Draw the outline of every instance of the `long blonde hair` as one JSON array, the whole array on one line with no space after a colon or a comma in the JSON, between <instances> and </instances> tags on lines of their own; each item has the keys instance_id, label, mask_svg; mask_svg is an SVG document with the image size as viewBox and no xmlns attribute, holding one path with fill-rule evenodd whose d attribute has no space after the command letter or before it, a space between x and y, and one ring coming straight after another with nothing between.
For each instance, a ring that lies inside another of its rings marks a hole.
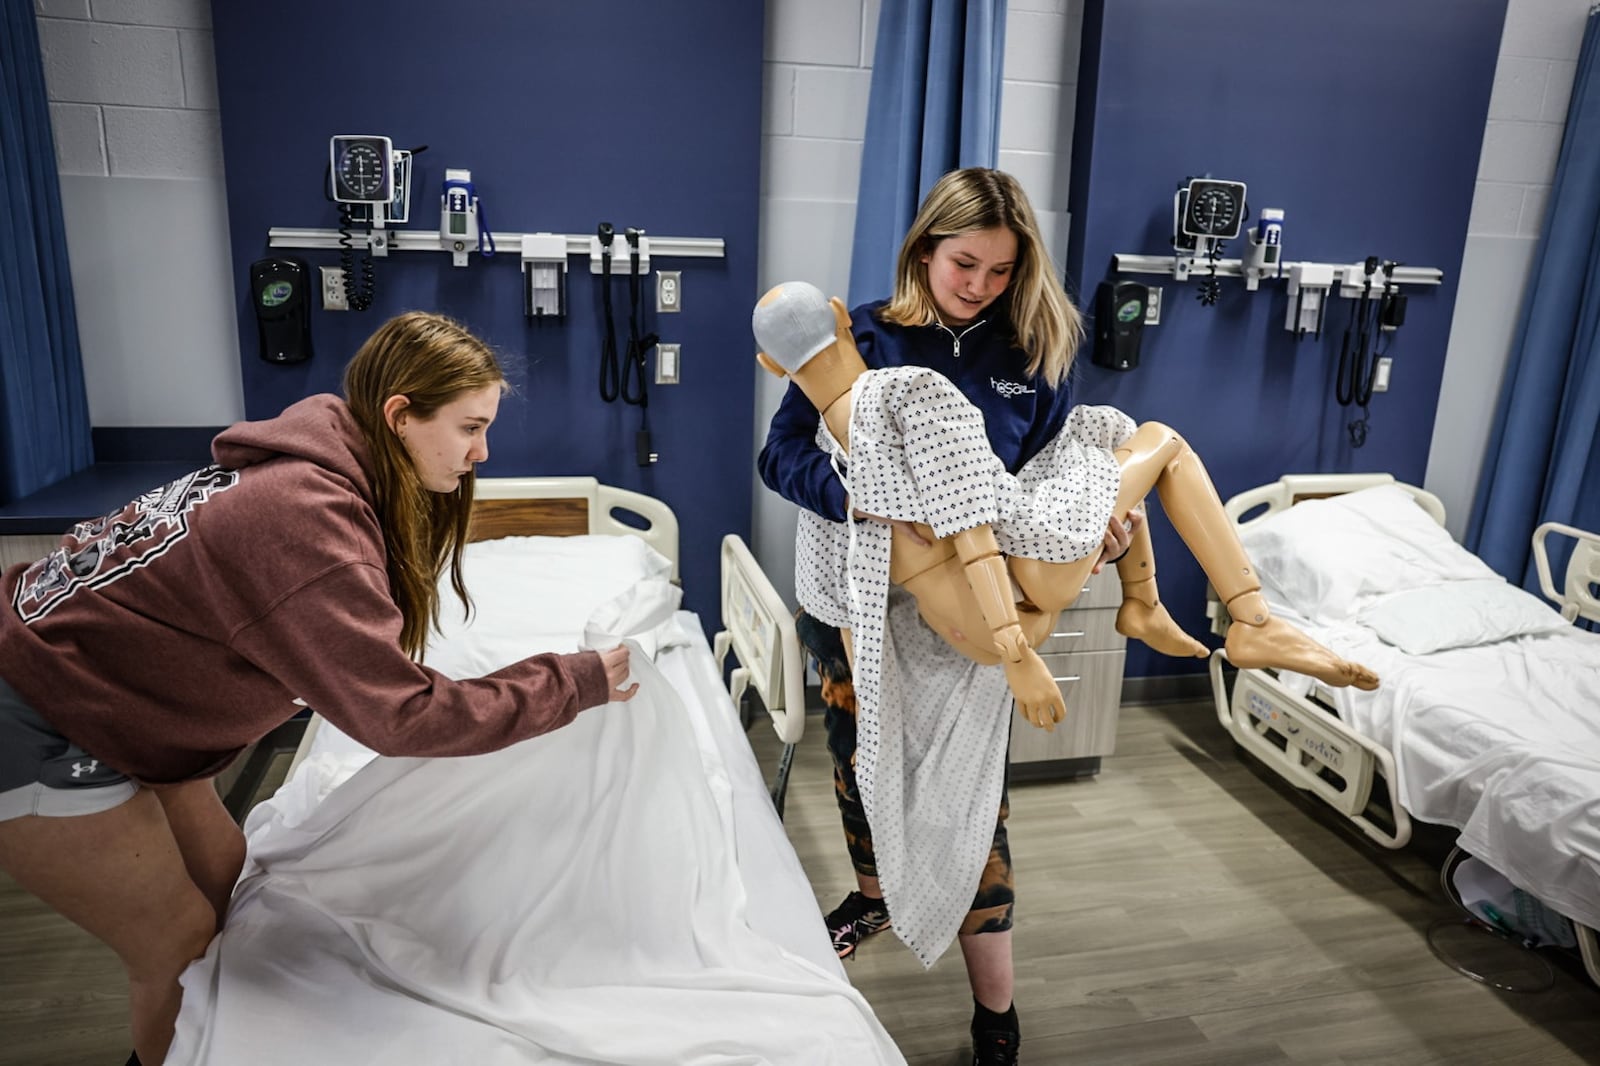
<instances>
[{"instance_id":1,"label":"long blonde hair","mask_svg":"<svg viewBox=\"0 0 1600 1066\"><path fill-rule=\"evenodd\" d=\"M462 554L467 543L476 474L463 475L457 489L446 494L426 489L408 452L385 418L384 405L391 396L402 395L409 401L408 411L425 420L462 393L498 384L504 392L509 386L491 348L457 322L437 314L410 311L386 322L362 345L345 370L344 389L347 403L369 446L373 464L375 506L384 535L391 592L403 617L401 645L410 656L420 655L430 629L438 625L440 611L438 581L448 563L452 587L466 608L471 609L462 574Z\"/></svg>"},{"instance_id":2,"label":"long blonde hair","mask_svg":"<svg viewBox=\"0 0 1600 1066\"><path fill-rule=\"evenodd\" d=\"M1057 388L1065 379L1084 331L1081 316L1056 278L1028 199L1016 179L1003 171L973 167L946 173L928 193L904 240L898 256L894 296L879 314L884 320L907 326L929 325L937 321L937 309L929 286L927 264L923 262L941 240L1003 225L1017 235L1017 256L1009 286L1011 325L1020 348L1028 357L1027 372Z\"/></svg>"}]
</instances>

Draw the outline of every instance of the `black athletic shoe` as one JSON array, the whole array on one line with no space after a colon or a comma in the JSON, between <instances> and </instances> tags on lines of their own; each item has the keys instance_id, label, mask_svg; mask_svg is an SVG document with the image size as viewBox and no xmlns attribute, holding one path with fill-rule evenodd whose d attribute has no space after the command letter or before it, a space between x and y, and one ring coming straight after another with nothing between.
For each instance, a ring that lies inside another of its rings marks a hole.
<instances>
[{"instance_id":1,"label":"black athletic shoe","mask_svg":"<svg viewBox=\"0 0 1600 1066\"><path fill-rule=\"evenodd\" d=\"M1020 1046L1020 1033L1015 1030L985 1030L973 1032L973 1066L1017 1066Z\"/></svg>"},{"instance_id":2,"label":"black athletic shoe","mask_svg":"<svg viewBox=\"0 0 1600 1066\"><path fill-rule=\"evenodd\" d=\"M845 959L851 956L860 942L890 926L890 919L882 901L869 898L858 891L852 891L845 900L825 918L838 958Z\"/></svg>"}]
</instances>

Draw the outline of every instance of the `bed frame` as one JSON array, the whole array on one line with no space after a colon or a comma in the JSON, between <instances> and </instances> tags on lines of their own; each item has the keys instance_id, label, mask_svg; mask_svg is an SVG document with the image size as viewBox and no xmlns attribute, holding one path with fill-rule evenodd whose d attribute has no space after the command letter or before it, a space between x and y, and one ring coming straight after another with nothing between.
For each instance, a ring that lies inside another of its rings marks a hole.
<instances>
[{"instance_id":1,"label":"bed frame","mask_svg":"<svg viewBox=\"0 0 1600 1066\"><path fill-rule=\"evenodd\" d=\"M1411 819L1393 792L1396 773L1392 752L1351 727L1335 713L1332 693L1319 683L1306 697L1289 690L1268 670L1238 669L1231 694L1224 677L1225 650L1219 648L1211 654L1208 666L1218 720L1240 746L1295 787L1312 794L1343 815L1371 839L1388 849L1404 848L1413 835ZM1534 532L1533 545L1542 589L1569 622L1579 617L1600 622L1600 603L1593 591L1600 582L1600 537L1559 523L1544 523ZM1393 485L1407 492L1442 526L1446 510L1437 496L1385 474L1336 474L1332 475L1290 475L1228 499L1223 509L1241 529L1304 500L1330 497L1379 485ZM1550 532L1572 537L1576 542L1564 575L1563 590L1557 591L1551 578L1546 542ZM1600 985L1600 944L1594 930L1574 921L1582 960L1591 979ZM1213 588L1208 586L1207 612L1213 633L1224 636L1231 620ZM1393 819L1392 827L1375 820L1374 792L1380 785Z\"/></svg>"},{"instance_id":2,"label":"bed frame","mask_svg":"<svg viewBox=\"0 0 1600 1066\"><path fill-rule=\"evenodd\" d=\"M729 534L722 543L721 630L716 634L714 654L720 668L732 649L739 664L732 673L728 687L736 708L747 689L753 688L765 704L785 751L772 792L780 817L793 750L804 730L804 670L792 617L741 538ZM639 493L602 484L592 477L477 478L470 540L479 541L511 536L630 535L639 537L671 561L671 580L679 582L679 526L673 511L662 501ZM311 747L321 719L312 714L289 769L292 774Z\"/></svg>"}]
</instances>

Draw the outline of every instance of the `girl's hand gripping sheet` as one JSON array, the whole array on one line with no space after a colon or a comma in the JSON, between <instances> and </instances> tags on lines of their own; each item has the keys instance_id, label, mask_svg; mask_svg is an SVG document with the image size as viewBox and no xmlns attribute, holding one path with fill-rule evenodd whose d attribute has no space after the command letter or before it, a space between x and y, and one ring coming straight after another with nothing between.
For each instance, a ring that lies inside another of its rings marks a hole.
<instances>
[{"instance_id":1,"label":"girl's hand gripping sheet","mask_svg":"<svg viewBox=\"0 0 1600 1066\"><path fill-rule=\"evenodd\" d=\"M599 652L605 670L611 702L625 702L632 699L638 692L639 686L637 682L624 688L630 676L629 655L629 647L625 642L614 647Z\"/></svg>"}]
</instances>

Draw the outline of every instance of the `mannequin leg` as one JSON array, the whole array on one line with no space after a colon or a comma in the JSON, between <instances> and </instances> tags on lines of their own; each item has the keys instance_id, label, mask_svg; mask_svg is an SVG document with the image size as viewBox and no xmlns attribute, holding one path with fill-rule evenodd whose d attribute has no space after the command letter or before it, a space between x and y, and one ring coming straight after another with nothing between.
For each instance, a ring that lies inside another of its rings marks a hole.
<instances>
[{"instance_id":1,"label":"mannequin leg","mask_svg":"<svg viewBox=\"0 0 1600 1066\"><path fill-rule=\"evenodd\" d=\"M1146 521L1135 530L1131 547L1115 565L1122 585L1123 601L1118 611L1115 629L1124 636L1139 640L1158 652L1175 657L1205 657L1210 653L1204 645L1183 631L1172 618L1160 600L1155 578L1156 568L1149 525Z\"/></svg>"},{"instance_id":2,"label":"mannequin leg","mask_svg":"<svg viewBox=\"0 0 1600 1066\"><path fill-rule=\"evenodd\" d=\"M950 538L963 565L965 576L988 628L1019 712L1032 724L1050 730L1065 717L1064 701L1050 671L1030 645L1020 619L1005 558L1000 553L992 527L984 525L955 534Z\"/></svg>"},{"instance_id":3,"label":"mannequin leg","mask_svg":"<svg viewBox=\"0 0 1600 1066\"><path fill-rule=\"evenodd\" d=\"M1216 589L1234 619L1224 643L1231 664L1243 668L1280 667L1317 678L1328 685L1376 689L1379 679L1364 666L1344 660L1293 626L1272 616L1260 591L1260 583L1200 459L1179 434L1161 423L1144 423L1117 456L1122 465L1124 494L1132 484L1145 491L1154 486L1170 520Z\"/></svg>"}]
</instances>

